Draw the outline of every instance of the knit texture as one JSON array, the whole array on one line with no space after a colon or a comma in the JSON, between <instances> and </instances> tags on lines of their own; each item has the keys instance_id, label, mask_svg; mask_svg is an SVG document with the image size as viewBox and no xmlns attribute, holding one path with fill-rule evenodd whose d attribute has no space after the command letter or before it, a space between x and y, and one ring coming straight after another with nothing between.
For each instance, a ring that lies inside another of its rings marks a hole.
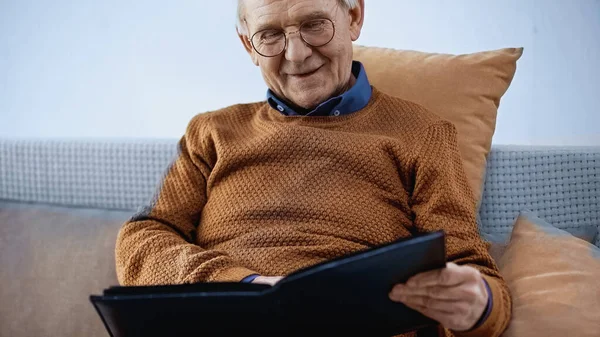
<instances>
[{"instance_id":1,"label":"knit texture","mask_svg":"<svg viewBox=\"0 0 600 337\"><path fill-rule=\"evenodd\" d=\"M419 233L445 230L448 260L460 264L469 264L479 269L489 282L494 302L491 315L481 327L463 336L498 336L508 324L511 303L507 288L478 233L475 217L476 203L466 179L457 144L457 135L454 126L415 104L383 94L374 88L368 107L350 115L318 117L284 116L264 102L234 106L194 116L179 144L179 155L168 170L151 205L123 225L117 240L116 261L118 278L122 285L145 285L237 281L255 273L272 276L287 275L301 268Z\"/></svg>"}]
</instances>

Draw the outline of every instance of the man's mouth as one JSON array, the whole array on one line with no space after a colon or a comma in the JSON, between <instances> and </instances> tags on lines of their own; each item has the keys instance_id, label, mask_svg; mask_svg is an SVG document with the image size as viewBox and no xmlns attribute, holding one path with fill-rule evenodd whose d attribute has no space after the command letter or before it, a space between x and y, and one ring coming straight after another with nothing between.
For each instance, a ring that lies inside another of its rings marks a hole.
<instances>
[{"instance_id":1,"label":"man's mouth","mask_svg":"<svg viewBox=\"0 0 600 337\"><path fill-rule=\"evenodd\" d=\"M321 67L316 68L316 69L305 73L291 74L289 75L295 78L300 78L298 79L306 78L316 73Z\"/></svg>"}]
</instances>

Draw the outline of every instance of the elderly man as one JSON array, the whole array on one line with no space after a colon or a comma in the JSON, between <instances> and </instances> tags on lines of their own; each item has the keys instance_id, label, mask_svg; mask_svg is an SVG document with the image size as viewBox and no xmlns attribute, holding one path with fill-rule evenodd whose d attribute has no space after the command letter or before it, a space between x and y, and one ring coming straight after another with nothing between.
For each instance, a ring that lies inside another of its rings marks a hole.
<instances>
[{"instance_id":1,"label":"elderly man","mask_svg":"<svg viewBox=\"0 0 600 337\"><path fill-rule=\"evenodd\" d=\"M179 155L168 170L152 204L123 225L118 237L116 259L119 281L125 285L138 285L230 281L274 284L281 278L299 269L350 253L420 233L442 230L446 232L448 265L443 269L416 275L405 284L395 285L389 294L391 300L401 302L441 323L440 334L464 336L499 336L508 325L511 303L507 288L476 229L476 204L466 179L457 145L457 135L454 126L413 103L389 96L371 87L361 64L352 60L352 42L358 39L363 24L364 0L240 0L238 34L253 63L260 68L268 88L266 101L234 106L194 116L179 144Z\"/></svg>"}]
</instances>

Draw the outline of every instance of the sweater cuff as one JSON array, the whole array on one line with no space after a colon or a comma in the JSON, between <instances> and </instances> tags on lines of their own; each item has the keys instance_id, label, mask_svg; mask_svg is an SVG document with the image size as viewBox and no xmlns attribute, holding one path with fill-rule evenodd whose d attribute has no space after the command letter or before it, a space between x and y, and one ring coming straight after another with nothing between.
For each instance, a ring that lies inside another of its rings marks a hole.
<instances>
[{"instance_id":1,"label":"sweater cuff","mask_svg":"<svg viewBox=\"0 0 600 337\"><path fill-rule=\"evenodd\" d=\"M251 283L259 276L261 276L258 274L253 274L251 275L246 277L241 280L242 283Z\"/></svg>"},{"instance_id":2,"label":"sweater cuff","mask_svg":"<svg viewBox=\"0 0 600 337\"><path fill-rule=\"evenodd\" d=\"M504 304L503 292L498 280L487 275L482 275L486 284L489 288L490 292L490 298L488 301L488 307L491 303L491 308L488 308L487 318L478 323L479 325L474 328L474 329L462 332L457 331L453 331L454 335L458 337L472 337L497 336L503 313L503 302Z\"/></svg>"},{"instance_id":3,"label":"sweater cuff","mask_svg":"<svg viewBox=\"0 0 600 337\"><path fill-rule=\"evenodd\" d=\"M474 330L481 326L487 319L490 315L493 304L493 298L490 287L486 279L484 278L483 278L487 294L488 294L488 299L486 307L483 313L471 330Z\"/></svg>"},{"instance_id":4,"label":"sweater cuff","mask_svg":"<svg viewBox=\"0 0 600 337\"><path fill-rule=\"evenodd\" d=\"M249 276L258 274L256 272L246 268L240 267L233 267L231 268L225 269L216 274L210 281L213 282L239 282Z\"/></svg>"}]
</instances>

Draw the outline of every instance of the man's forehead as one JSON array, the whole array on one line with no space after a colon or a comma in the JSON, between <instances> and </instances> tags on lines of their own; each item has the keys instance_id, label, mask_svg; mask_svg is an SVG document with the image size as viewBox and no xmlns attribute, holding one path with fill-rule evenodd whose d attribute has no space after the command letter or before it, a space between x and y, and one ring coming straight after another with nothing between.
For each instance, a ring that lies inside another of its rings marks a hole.
<instances>
[{"instance_id":1,"label":"man's forehead","mask_svg":"<svg viewBox=\"0 0 600 337\"><path fill-rule=\"evenodd\" d=\"M284 23L292 24L314 16L318 16L323 13L331 13L332 9L337 3L338 0L242 0L244 3L246 21L252 26L259 26Z\"/></svg>"}]
</instances>

